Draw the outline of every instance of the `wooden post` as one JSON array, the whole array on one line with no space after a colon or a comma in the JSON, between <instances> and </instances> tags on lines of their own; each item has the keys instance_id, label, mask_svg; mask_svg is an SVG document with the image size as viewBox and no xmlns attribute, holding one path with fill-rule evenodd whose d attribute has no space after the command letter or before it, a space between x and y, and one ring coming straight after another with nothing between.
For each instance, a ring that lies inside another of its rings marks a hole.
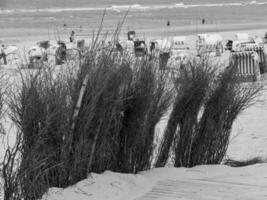
<instances>
[{"instance_id":1,"label":"wooden post","mask_svg":"<svg viewBox=\"0 0 267 200\"><path fill-rule=\"evenodd\" d=\"M83 97L84 97L84 95L87 85L89 78L89 74L87 74L84 79L83 82L82 86L81 87L79 95L76 106L75 106L73 115L72 120L73 120L71 128L72 130L73 131L75 127L76 121L76 119L78 116L80 109Z\"/></svg>"}]
</instances>

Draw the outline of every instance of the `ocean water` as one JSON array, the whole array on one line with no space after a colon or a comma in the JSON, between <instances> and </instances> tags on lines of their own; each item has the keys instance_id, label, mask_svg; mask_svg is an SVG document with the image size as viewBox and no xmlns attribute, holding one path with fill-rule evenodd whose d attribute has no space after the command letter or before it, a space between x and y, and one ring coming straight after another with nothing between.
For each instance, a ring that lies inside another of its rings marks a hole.
<instances>
[{"instance_id":1,"label":"ocean water","mask_svg":"<svg viewBox=\"0 0 267 200\"><path fill-rule=\"evenodd\" d=\"M232 30L240 29L240 24L260 24L249 28L262 29L267 27L267 0L259 0L255 1L249 0L185 0L183 1L177 0L99 0L8 0L0 0L0 28L17 28L36 29L40 28L47 29L53 29L56 27L66 28L79 30L79 26L88 31L81 34L89 33L98 28L104 11L106 10L105 20L103 26L105 30L111 30L115 29L119 21L121 21L129 9L123 28L125 30L135 30L146 33L148 37L157 33L157 35L168 35L168 32L184 34L198 32L202 19L205 19L205 25L209 26L209 31ZM166 27L166 21L170 21L170 27ZM0 37L6 34L0 33Z\"/></svg>"},{"instance_id":2,"label":"ocean water","mask_svg":"<svg viewBox=\"0 0 267 200\"><path fill-rule=\"evenodd\" d=\"M247 0L186 0L182 1L176 0L119 0L100 0L96 1L92 0L0 0L0 7L1 9L0 13L7 12L19 11L24 12L50 12L73 11L80 11L78 10L87 11L101 10L105 9L112 10L120 12L120 11L127 10L129 7L133 10L154 10L182 8L210 7L225 7L240 6L263 5L267 5L267 0L259 0L255 1Z\"/></svg>"}]
</instances>

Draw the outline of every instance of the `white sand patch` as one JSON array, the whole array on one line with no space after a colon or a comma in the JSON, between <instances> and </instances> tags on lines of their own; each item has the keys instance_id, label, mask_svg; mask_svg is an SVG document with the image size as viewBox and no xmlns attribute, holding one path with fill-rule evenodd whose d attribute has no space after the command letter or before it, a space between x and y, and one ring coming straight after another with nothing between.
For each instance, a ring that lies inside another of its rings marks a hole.
<instances>
[{"instance_id":1,"label":"white sand patch","mask_svg":"<svg viewBox=\"0 0 267 200\"><path fill-rule=\"evenodd\" d=\"M43 200L72 200L76 199L83 200L147 200L158 199L162 200L181 199L201 199L205 200L210 199L253 199L262 200L267 198L267 164L259 164L241 168L233 168L219 165L199 166L190 169L182 168L163 168L153 169L136 175L107 172L99 175L95 174L85 180L80 182L74 186L63 190L54 188L49 190L48 194L43 197Z\"/></svg>"},{"instance_id":2,"label":"white sand patch","mask_svg":"<svg viewBox=\"0 0 267 200\"><path fill-rule=\"evenodd\" d=\"M64 190L55 188L50 189L48 194L44 196L44 199L55 200L72 200L77 199L82 200L86 200L90 199L95 200L99 200L103 199L107 200L124 199L134 198L143 193L147 191L153 186L153 182L149 181L144 175L140 174L136 175L128 174L123 174L107 171L102 174L97 174L93 173L86 179L69 188Z\"/></svg>"}]
</instances>

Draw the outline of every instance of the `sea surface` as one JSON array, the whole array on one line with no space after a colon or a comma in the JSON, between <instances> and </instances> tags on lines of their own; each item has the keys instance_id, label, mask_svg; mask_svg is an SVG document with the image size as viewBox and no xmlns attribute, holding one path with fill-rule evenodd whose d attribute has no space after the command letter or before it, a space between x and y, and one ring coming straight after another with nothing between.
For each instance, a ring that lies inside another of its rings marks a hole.
<instances>
[{"instance_id":1,"label":"sea surface","mask_svg":"<svg viewBox=\"0 0 267 200\"><path fill-rule=\"evenodd\" d=\"M89 0L0 0L0 29L11 28L16 28L39 29L37 28L50 29L56 27L62 27L72 29L81 29L89 31L95 30L99 25L104 12L105 16L103 26L105 30L115 29L118 23L126 17L122 29L127 30L142 30L147 33L152 32L162 34L162 30L173 32L172 28L180 28L180 33L192 33L193 28L197 32L204 19L205 23L204 25L209 26L209 31L215 31L239 29L241 25L248 25L252 28L262 29L267 28L267 0L259 0L255 1L247 0L185 0L183 1L175 0ZM169 20L170 26L166 27Z\"/></svg>"},{"instance_id":2,"label":"sea surface","mask_svg":"<svg viewBox=\"0 0 267 200\"><path fill-rule=\"evenodd\" d=\"M267 0L248 1L250 0L186 0L182 1L176 0L119 0L96 0L98 1L92 0L0 0L0 8L9 10L16 9L21 9L25 11L33 9L44 9L48 10L64 8L64 9L79 8L88 10L97 8L101 9L106 8L121 10L125 9L131 6L136 9L152 9L173 8L177 8L182 7L180 8L200 7L204 6L210 7L210 6L214 7L219 6L237 6L242 5L240 6L255 5L262 5L267 3Z\"/></svg>"}]
</instances>

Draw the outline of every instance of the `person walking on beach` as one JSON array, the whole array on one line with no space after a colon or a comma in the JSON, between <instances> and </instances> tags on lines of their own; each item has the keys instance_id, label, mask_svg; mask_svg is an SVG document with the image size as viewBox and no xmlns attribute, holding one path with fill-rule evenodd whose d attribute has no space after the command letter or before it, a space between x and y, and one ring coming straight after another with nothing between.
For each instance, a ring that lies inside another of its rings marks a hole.
<instances>
[{"instance_id":1,"label":"person walking on beach","mask_svg":"<svg viewBox=\"0 0 267 200\"><path fill-rule=\"evenodd\" d=\"M3 43L0 47L0 60L3 59L4 63L4 65L7 65L6 52L5 54L4 49L5 47Z\"/></svg>"},{"instance_id":2,"label":"person walking on beach","mask_svg":"<svg viewBox=\"0 0 267 200\"><path fill-rule=\"evenodd\" d=\"M69 38L71 43L75 41L74 36L75 36L75 32L72 30L70 37L71 38Z\"/></svg>"},{"instance_id":3,"label":"person walking on beach","mask_svg":"<svg viewBox=\"0 0 267 200\"><path fill-rule=\"evenodd\" d=\"M170 25L170 21L168 19L166 25L168 28Z\"/></svg>"}]
</instances>

